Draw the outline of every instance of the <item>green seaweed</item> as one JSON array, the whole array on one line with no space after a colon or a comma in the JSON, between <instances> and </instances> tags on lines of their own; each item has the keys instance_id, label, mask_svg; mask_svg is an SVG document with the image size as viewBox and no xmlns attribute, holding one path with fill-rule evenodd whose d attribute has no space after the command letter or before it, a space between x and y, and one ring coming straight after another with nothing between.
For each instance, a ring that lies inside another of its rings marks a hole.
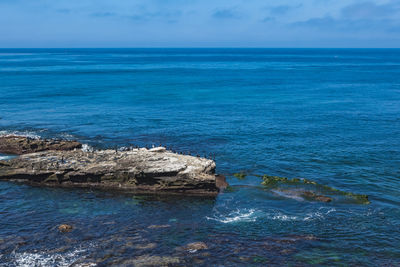
<instances>
[{"instance_id":1,"label":"green seaweed","mask_svg":"<svg viewBox=\"0 0 400 267\"><path fill-rule=\"evenodd\" d=\"M247 174L243 172L239 172L241 173L235 173L232 175L238 179L242 180L246 178Z\"/></svg>"},{"instance_id":2,"label":"green seaweed","mask_svg":"<svg viewBox=\"0 0 400 267\"><path fill-rule=\"evenodd\" d=\"M337 194L353 198L357 203L362 204L370 204L370 202L367 195L360 194L349 192L342 191L332 187L325 185L323 185L311 180L299 178L293 178L291 179L284 177L265 175L262 176L262 185L270 187L275 187L280 184L295 185L313 185L322 189L326 191L334 192Z\"/></svg>"}]
</instances>

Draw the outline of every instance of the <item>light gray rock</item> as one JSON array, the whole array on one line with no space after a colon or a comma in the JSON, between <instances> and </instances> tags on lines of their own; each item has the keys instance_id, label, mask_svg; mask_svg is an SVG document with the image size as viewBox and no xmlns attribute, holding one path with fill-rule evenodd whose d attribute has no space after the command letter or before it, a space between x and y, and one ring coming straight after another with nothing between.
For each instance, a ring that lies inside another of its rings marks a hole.
<instances>
[{"instance_id":1,"label":"light gray rock","mask_svg":"<svg viewBox=\"0 0 400 267\"><path fill-rule=\"evenodd\" d=\"M173 153L160 148L150 149L141 148L127 151L104 150L89 152L80 150L64 151L52 150L21 155L17 158L6 161L0 161L0 180L18 180L35 184L50 186L73 187L91 187L109 189L116 189L142 193L164 193L206 195L216 195L219 191L216 182L215 170L216 166L214 161L208 159Z\"/></svg>"}]
</instances>

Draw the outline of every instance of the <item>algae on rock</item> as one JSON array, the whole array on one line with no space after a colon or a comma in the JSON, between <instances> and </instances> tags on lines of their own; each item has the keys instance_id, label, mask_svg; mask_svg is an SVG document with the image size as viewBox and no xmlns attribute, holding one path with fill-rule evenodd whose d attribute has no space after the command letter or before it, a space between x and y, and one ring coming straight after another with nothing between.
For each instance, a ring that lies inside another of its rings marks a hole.
<instances>
[{"instance_id":1,"label":"algae on rock","mask_svg":"<svg viewBox=\"0 0 400 267\"><path fill-rule=\"evenodd\" d=\"M345 192L329 186L321 184L311 180L299 178L293 178L291 179L284 177L265 175L262 176L262 185L269 187L276 187L280 185L299 186L303 186L312 185L319 189L332 194L350 197L354 199L357 203L362 204L370 204L370 202L367 195L353 193L351 192Z\"/></svg>"}]
</instances>

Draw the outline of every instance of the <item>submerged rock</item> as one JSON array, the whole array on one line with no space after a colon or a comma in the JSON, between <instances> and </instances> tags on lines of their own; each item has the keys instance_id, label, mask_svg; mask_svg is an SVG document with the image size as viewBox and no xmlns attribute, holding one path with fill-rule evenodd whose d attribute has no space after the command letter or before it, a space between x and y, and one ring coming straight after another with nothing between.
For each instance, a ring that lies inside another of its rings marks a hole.
<instances>
[{"instance_id":1,"label":"submerged rock","mask_svg":"<svg viewBox=\"0 0 400 267\"><path fill-rule=\"evenodd\" d=\"M152 249L158 246L157 245L156 243L149 243L147 244L139 244L134 247L137 249L145 250L148 249Z\"/></svg>"},{"instance_id":2,"label":"submerged rock","mask_svg":"<svg viewBox=\"0 0 400 267\"><path fill-rule=\"evenodd\" d=\"M262 185L263 185L269 188L278 188L282 186L291 186L296 188L295 191L298 191L298 186L305 188L309 188L310 186L319 191L323 191L330 194L339 195L351 198L360 204L370 204L370 202L367 195L353 193L351 192L345 192L329 186L321 184L311 180L298 178L294 178L290 179L285 177L273 176L268 175L259 176L263 179ZM320 195L310 191L304 191L300 197L307 198L317 201L326 202L330 202L333 200L331 197Z\"/></svg>"},{"instance_id":3,"label":"submerged rock","mask_svg":"<svg viewBox=\"0 0 400 267\"><path fill-rule=\"evenodd\" d=\"M58 228L59 231L64 233L66 232L70 232L73 228L71 225L65 224L61 224Z\"/></svg>"},{"instance_id":4,"label":"submerged rock","mask_svg":"<svg viewBox=\"0 0 400 267\"><path fill-rule=\"evenodd\" d=\"M332 200L332 198L322 195L319 195L313 192L307 191L306 190L303 194L303 196L312 200L323 202L331 202Z\"/></svg>"},{"instance_id":5,"label":"submerged rock","mask_svg":"<svg viewBox=\"0 0 400 267\"><path fill-rule=\"evenodd\" d=\"M82 144L78 142L74 141L58 140L50 140L36 139L20 136L9 135L5 136L0 136L0 153L20 155L30 153L49 150L58 150L65 151L82 148Z\"/></svg>"},{"instance_id":6,"label":"submerged rock","mask_svg":"<svg viewBox=\"0 0 400 267\"><path fill-rule=\"evenodd\" d=\"M22 155L17 158L6 161L0 161L0 180L16 180L38 185L66 187L84 187L125 190L140 193L172 193L202 195L218 195L219 189L216 180L215 170L216 166L214 161L203 158L177 154L161 149L148 150L144 148L134 149L128 151L106 150L94 151L68 150L78 145L57 140L59 150L51 150ZM43 145L41 149L58 147L57 146ZM27 150L19 148L13 152L22 152ZM53 141L41 141L45 144ZM66 150L61 151L62 147Z\"/></svg>"},{"instance_id":7,"label":"submerged rock","mask_svg":"<svg viewBox=\"0 0 400 267\"><path fill-rule=\"evenodd\" d=\"M238 172L240 173L235 173L232 175L238 179L242 180L246 178L247 174L243 172Z\"/></svg>"},{"instance_id":8,"label":"submerged rock","mask_svg":"<svg viewBox=\"0 0 400 267\"><path fill-rule=\"evenodd\" d=\"M196 251L201 250L208 249L208 246L203 242L195 242L191 243L185 246L185 249L191 251Z\"/></svg>"},{"instance_id":9,"label":"submerged rock","mask_svg":"<svg viewBox=\"0 0 400 267\"><path fill-rule=\"evenodd\" d=\"M168 228L171 226L167 224L165 225L151 225L147 227L150 229L157 229L164 228Z\"/></svg>"},{"instance_id":10,"label":"submerged rock","mask_svg":"<svg viewBox=\"0 0 400 267\"><path fill-rule=\"evenodd\" d=\"M133 259L123 261L121 264L123 266L174 266L180 263L180 259L176 257L162 256L143 255L137 257Z\"/></svg>"}]
</instances>

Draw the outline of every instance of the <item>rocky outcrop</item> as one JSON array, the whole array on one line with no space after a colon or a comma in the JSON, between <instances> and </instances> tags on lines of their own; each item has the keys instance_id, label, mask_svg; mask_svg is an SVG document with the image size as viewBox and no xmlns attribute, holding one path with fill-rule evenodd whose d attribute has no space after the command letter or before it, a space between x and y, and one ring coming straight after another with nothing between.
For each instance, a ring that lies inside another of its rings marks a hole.
<instances>
[{"instance_id":1,"label":"rocky outcrop","mask_svg":"<svg viewBox=\"0 0 400 267\"><path fill-rule=\"evenodd\" d=\"M82 144L78 142L74 141L58 140L51 140L35 139L27 137L11 135L5 136L0 136L0 153L20 155L24 154L37 152L41 151L54 150L67 151L81 148Z\"/></svg>"},{"instance_id":2,"label":"rocky outcrop","mask_svg":"<svg viewBox=\"0 0 400 267\"><path fill-rule=\"evenodd\" d=\"M163 193L205 195L216 195L219 191L216 180L215 170L216 166L214 161L208 159L173 153L160 147L151 149L142 148L126 151L104 150L89 152L75 149L70 151L52 150L44 151L22 155L16 158L6 161L0 161L0 180L15 180L40 185L66 187L88 187L108 189L116 189L142 193ZM66 147L60 141L58 148ZM222 183L219 176L218 184ZM15 149L21 152L27 150ZM44 143L52 141L44 141Z\"/></svg>"}]
</instances>

